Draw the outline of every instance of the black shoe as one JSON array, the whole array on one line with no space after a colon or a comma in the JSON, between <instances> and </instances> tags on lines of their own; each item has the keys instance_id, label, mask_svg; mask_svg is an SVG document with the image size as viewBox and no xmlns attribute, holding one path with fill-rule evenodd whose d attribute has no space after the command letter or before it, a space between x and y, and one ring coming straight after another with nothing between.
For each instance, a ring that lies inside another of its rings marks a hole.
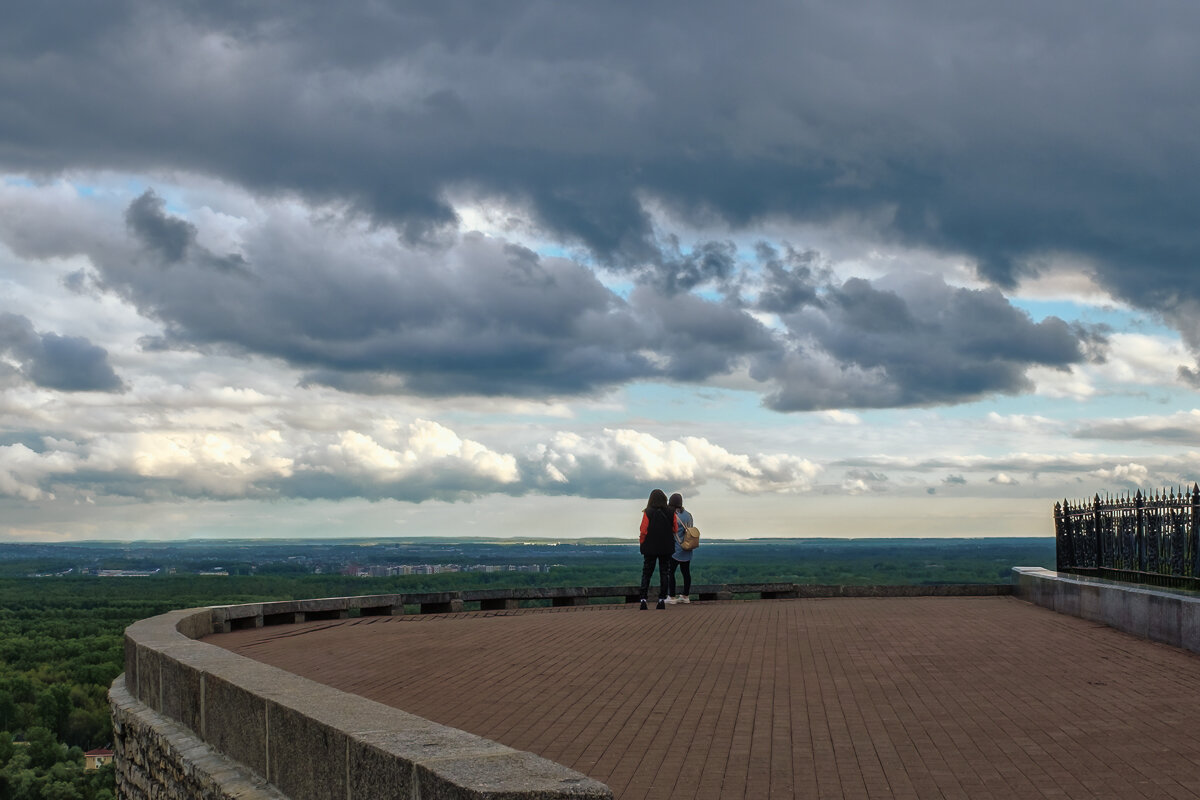
<instances>
[{"instance_id":1,"label":"black shoe","mask_svg":"<svg viewBox=\"0 0 1200 800\"><path fill-rule=\"evenodd\" d=\"M640 610L647 610L648 608L646 599L641 599L640 602Z\"/></svg>"},{"instance_id":2,"label":"black shoe","mask_svg":"<svg viewBox=\"0 0 1200 800\"><path fill-rule=\"evenodd\" d=\"M661 597L656 604L656 609L665 609L665 603L664 601Z\"/></svg>"}]
</instances>

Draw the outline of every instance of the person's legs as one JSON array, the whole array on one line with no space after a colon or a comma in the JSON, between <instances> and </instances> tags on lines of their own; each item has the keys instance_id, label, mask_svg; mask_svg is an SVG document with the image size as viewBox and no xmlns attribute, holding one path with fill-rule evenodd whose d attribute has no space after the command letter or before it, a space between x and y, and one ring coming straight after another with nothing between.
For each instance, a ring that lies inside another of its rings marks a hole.
<instances>
[{"instance_id":1,"label":"person's legs","mask_svg":"<svg viewBox=\"0 0 1200 800\"><path fill-rule=\"evenodd\" d=\"M676 567L680 565L680 562L677 562L672 556L671 561L671 566L669 580L668 595L672 597L676 595Z\"/></svg>"},{"instance_id":2,"label":"person's legs","mask_svg":"<svg viewBox=\"0 0 1200 800\"><path fill-rule=\"evenodd\" d=\"M643 555L643 561L644 559L640 590L640 599L645 600L647 597L650 580L656 560L656 556L650 555Z\"/></svg>"},{"instance_id":3,"label":"person's legs","mask_svg":"<svg viewBox=\"0 0 1200 800\"><path fill-rule=\"evenodd\" d=\"M669 566L671 559L669 555L658 556L659 564L660 590L659 594L660 600L665 600L668 595L669 581L669 577L671 570Z\"/></svg>"},{"instance_id":4,"label":"person's legs","mask_svg":"<svg viewBox=\"0 0 1200 800\"><path fill-rule=\"evenodd\" d=\"M690 594L691 583L690 566L690 561L678 562L683 578L683 590L682 594L686 596ZM672 571L672 590L674 590L674 571Z\"/></svg>"}]
</instances>

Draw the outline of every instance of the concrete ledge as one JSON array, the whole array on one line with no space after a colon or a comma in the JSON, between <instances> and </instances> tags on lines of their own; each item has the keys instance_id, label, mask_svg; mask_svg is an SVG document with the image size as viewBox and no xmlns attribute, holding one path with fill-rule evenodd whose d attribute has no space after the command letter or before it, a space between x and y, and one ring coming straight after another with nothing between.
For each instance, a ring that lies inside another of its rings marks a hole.
<instances>
[{"instance_id":1,"label":"concrete ledge","mask_svg":"<svg viewBox=\"0 0 1200 800\"><path fill-rule=\"evenodd\" d=\"M414 800L484 798L537 798L541 800L611 800L612 792L605 785L551 761L308 680L196 640L185 634L204 635L232 624L255 625L304 617L339 618L354 606L373 609L402 606L358 597L176 611L132 624L125 632L126 671L111 687L119 780L124 788L121 798L283 798L287 800L364 800L402 797ZM197 771L187 759L199 751L223 764L192 785L179 783L178 775ZM436 597L432 602L462 605L459 597ZM237 785L221 783L227 774Z\"/></svg>"},{"instance_id":2,"label":"concrete ledge","mask_svg":"<svg viewBox=\"0 0 1200 800\"><path fill-rule=\"evenodd\" d=\"M1017 598L1066 614L1101 623L1137 636L1200 653L1200 593L1179 589L1165 589L1135 585L1106 579L1072 575L1035 567L1013 567L1013 590Z\"/></svg>"}]
</instances>

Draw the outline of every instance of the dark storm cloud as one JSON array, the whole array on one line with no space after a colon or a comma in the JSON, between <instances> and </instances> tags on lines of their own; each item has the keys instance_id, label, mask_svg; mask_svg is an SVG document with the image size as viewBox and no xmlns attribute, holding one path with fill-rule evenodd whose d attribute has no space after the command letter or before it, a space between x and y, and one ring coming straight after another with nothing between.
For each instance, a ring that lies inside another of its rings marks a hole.
<instances>
[{"instance_id":1,"label":"dark storm cloud","mask_svg":"<svg viewBox=\"0 0 1200 800\"><path fill-rule=\"evenodd\" d=\"M1096 439L1114 441L1134 441L1173 446L1185 445L1193 447L1200 444L1200 414L1193 412L1164 417L1134 418L1123 420L1099 421L1081 426L1072 433L1073 437L1083 439Z\"/></svg>"},{"instance_id":2,"label":"dark storm cloud","mask_svg":"<svg viewBox=\"0 0 1200 800\"><path fill-rule=\"evenodd\" d=\"M164 212L165 203L152 190L148 190L132 202L125 213L126 221L130 229L144 245L157 253L162 260L169 264L181 261L185 256L189 247L196 238L196 230L194 226L180 219L168 216Z\"/></svg>"},{"instance_id":3,"label":"dark storm cloud","mask_svg":"<svg viewBox=\"0 0 1200 800\"><path fill-rule=\"evenodd\" d=\"M6 16L0 59L0 164L18 171L182 169L207 173L259 190L303 193L314 201L349 201L417 242L453 217L446 190L474 190L528 204L548 231L591 248L602 264L671 263L673 253L656 238L640 198L655 196L685 216L740 225L773 216L818 221L850 214L878 220L893 238L973 258L982 274L1004 287L1052 252L1090 257L1099 278L1119 295L1192 328L1184 310L1200 296L1200 228L1193 220L1200 196L1200 92L1193 78L1200 66L1200 7L1176 3L1062 5L1036 2L763 3L752 14L733 4L712 2L557 4L378 3L106 4L104 13L81 1L29 4ZM685 286L696 263L678 264Z\"/></svg>"},{"instance_id":4,"label":"dark storm cloud","mask_svg":"<svg viewBox=\"0 0 1200 800\"><path fill-rule=\"evenodd\" d=\"M1200 349L1200 272L1191 268L1200 256L1200 157L1196 30L1200 8L1102 3L1085 15L1044 3L760 4L753 15L726 3L495 4L261 3L170 6L130 0L97 13L89 2L33 4L6 17L0 42L0 167L36 176L83 169L210 175L256 193L298 197L348 226L360 213L411 243L403 256L366 257L269 227L239 253L215 252L151 190L125 209L125 231L139 244L133 256L28 232L9 232L10 247L39 258L88 251L97 265L95 287L116 292L165 325L153 348L217 346L279 358L301 369L307 380L353 391L534 396L590 392L642 379L702 380L748 367L776 410L952 403L1029 388L1029 366L1060 367L1105 356L1104 333L1049 319L1035 323L996 292L956 291L938 283L834 281L817 252L764 243L756 253L760 287L747 295L734 246L718 239L689 244L651 224L652 205L696 227L731 231L774 220L810 223L858 221L884 240L966 257L996 285L1007 286L1054 254L1082 256L1103 283L1134 304L1158 309ZM626 300L604 287L586 266L474 238L449 244L450 198L474 196L519 206L565 248L587 247L591 263L626 271L637 287ZM86 358L77 340L52 343L58 365Z\"/></svg>"},{"instance_id":5,"label":"dark storm cloud","mask_svg":"<svg viewBox=\"0 0 1200 800\"><path fill-rule=\"evenodd\" d=\"M238 255L218 256L196 243L186 224L168 214L151 192L136 199L127 212L130 230L142 245L140 258L107 260L101 268L104 283L167 325L168 336L148 343L153 348L215 345L278 357L307 370L306 381L362 393L405 392L433 395L464 393L519 396L585 392L662 373L644 351L653 346L659 325L654 307L639 315L600 283L590 270L564 259L545 259L526 249L471 234L450 248L414 250L390 247L381 255L342 249L338 225L314 228L325 238L297 237L293 231L265 230L251 245L251 259ZM212 265L236 262L240 270L212 270Z\"/></svg>"},{"instance_id":6,"label":"dark storm cloud","mask_svg":"<svg viewBox=\"0 0 1200 800\"><path fill-rule=\"evenodd\" d=\"M26 317L0 311L0 353L12 357L19 365L15 372L39 387L71 392L80 391L118 392L124 388L122 382L108 363L106 350L81 337L62 336L54 333L38 333Z\"/></svg>"},{"instance_id":7,"label":"dark storm cloud","mask_svg":"<svg viewBox=\"0 0 1200 800\"><path fill-rule=\"evenodd\" d=\"M542 256L526 248L475 233L413 247L375 234L356 215L323 210L300 219L284 211L241 228L241 252L220 254L207 247L195 225L168 212L160 197L148 189L125 208L122 243L88 230L43 235L27 226L21 235L38 239L42 259L84 253L95 269L69 276L76 289L114 292L163 325L163 334L142 339L145 352L186 349L265 355L299 368L304 385L327 385L351 393L541 397L593 393L643 379L703 383L717 377L745 375L756 381L769 406L780 411L954 403L1031 387L1025 372L1032 366L1063 367L1103 355L1104 337L1053 318L1036 323L996 291L956 290L933 276L900 275L872 282L857 278L838 283L816 252L759 245L755 263L739 263L730 246L713 244L690 251L691 276L666 289L649 268L624 298L602 284L591 268L570 259ZM74 363L80 376L92 374L67 358L70 343L43 337L38 346L56 357L45 364Z\"/></svg>"},{"instance_id":8,"label":"dark storm cloud","mask_svg":"<svg viewBox=\"0 0 1200 800\"><path fill-rule=\"evenodd\" d=\"M736 369L745 358L779 352L780 344L760 322L731 304L711 302L693 294L660 294L647 287L640 287L631 294L630 302L641 319L657 321L647 344L653 343L654 351L666 361L661 366L663 376L682 381L699 381L713 375L723 375Z\"/></svg>"},{"instance_id":9,"label":"dark storm cloud","mask_svg":"<svg viewBox=\"0 0 1200 800\"><path fill-rule=\"evenodd\" d=\"M1035 323L1028 314L1012 306L999 291L954 288L931 276L896 276L874 283L859 278L821 288L817 303L782 316L795 346L776 363L759 362L754 373L759 379L773 373L779 386L766 400L776 410L807 410L820 408L905 406L966 401L994 393L1016 393L1033 388L1025 372L1032 366L1065 368L1084 359L1078 332L1054 316Z\"/></svg>"},{"instance_id":10,"label":"dark storm cloud","mask_svg":"<svg viewBox=\"0 0 1200 800\"><path fill-rule=\"evenodd\" d=\"M827 269L821 267L819 254L813 251L799 252L789 246L782 256L774 247L762 242L757 248L757 257L763 268L763 288L759 293L757 307L764 311L784 314L794 312L805 306L819 304L818 290L822 284L827 284L830 279Z\"/></svg>"}]
</instances>

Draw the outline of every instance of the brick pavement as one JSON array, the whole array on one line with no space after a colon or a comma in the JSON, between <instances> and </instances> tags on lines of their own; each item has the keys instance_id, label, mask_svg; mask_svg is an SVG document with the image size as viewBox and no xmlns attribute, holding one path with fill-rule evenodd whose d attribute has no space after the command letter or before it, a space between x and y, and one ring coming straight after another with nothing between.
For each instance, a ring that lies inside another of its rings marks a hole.
<instances>
[{"instance_id":1,"label":"brick pavement","mask_svg":"<svg viewBox=\"0 0 1200 800\"><path fill-rule=\"evenodd\" d=\"M1006 597L812 599L700 603L644 612L621 605L314 622L215 635L206 641L321 682L550 758L607 783L620 800L738 798L1200 798L1200 657Z\"/></svg>"}]
</instances>

